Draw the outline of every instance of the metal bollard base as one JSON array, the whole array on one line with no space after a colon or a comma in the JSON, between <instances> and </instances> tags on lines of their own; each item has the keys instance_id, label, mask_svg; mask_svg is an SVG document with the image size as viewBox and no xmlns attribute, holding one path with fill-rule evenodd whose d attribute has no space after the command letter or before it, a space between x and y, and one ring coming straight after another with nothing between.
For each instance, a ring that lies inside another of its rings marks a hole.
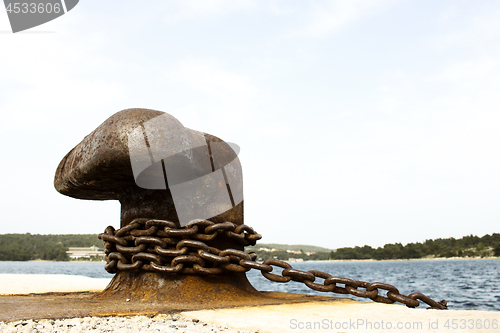
<instances>
[{"instance_id":1,"label":"metal bollard base","mask_svg":"<svg viewBox=\"0 0 500 333\"><path fill-rule=\"evenodd\" d=\"M254 288L249 282L245 274L229 272L225 274L205 276L201 275L192 275L157 272L133 271L123 271L116 274L108 285L96 298L101 299L128 300L134 302L167 302L171 304L197 304L207 306L228 303L235 305L240 304L244 305L248 300L263 299L269 298Z\"/></svg>"}]
</instances>

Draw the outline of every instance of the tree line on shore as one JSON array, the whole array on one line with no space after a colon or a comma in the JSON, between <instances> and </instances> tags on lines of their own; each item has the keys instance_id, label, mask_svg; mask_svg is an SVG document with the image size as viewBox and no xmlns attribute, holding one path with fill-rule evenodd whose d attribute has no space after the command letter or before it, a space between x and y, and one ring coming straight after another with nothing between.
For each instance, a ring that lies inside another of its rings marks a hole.
<instances>
[{"instance_id":1,"label":"tree line on shore","mask_svg":"<svg viewBox=\"0 0 500 333\"><path fill-rule=\"evenodd\" d=\"M374 248L366 245L362 247L346 248L338 248L332 255L332 259L373 259L377 260L388 259L413 259L429 257L443 258L456 257L485 257L500 256L500 234L496 233L480 237L472 235L463 237L459 239L452 238L428 240L422 243L409 243L403 246L401 243L387 244L382 247Z\"/></svg>"},{"instance_id":2,"label":"tree line on shore","mask_svg":"<svg viewBox=\"0 0 500 333\"><path fill-rule=\"evenodd\" d=\"M87 247L94 246L103 247L102 241L97 238L97 234L92 234L44 235L25 233L27 234L6 234L0 235L0 261L13 261L44 260L67 261L69 258L66 252L71 247Z\"/></svg>"},{"instance_id":3,"label":"tree line on shore","mask_svg":"<svg viewBox=\"0 0 500 333\"><path fill-rule=\"evenodd\" d=\"M466 257L485 257L500 256L500 233L494 233L491 235L487 235L480 237L472 235L463 237L459 239L452 238L429 240L422 242L410 243L403 245L400 243L387 244L382 247L374 248L368 245L362 246L338 248L337 250L329 252L318 252L308 255L303 251L297 254L281 250L272 252L263 250L255 251L260 259L264 260L272 258L283 260L295 259L310 260L345 260L368 259L381 260L435 258Z\"/></svg>"},{"instance_id":4,"label":"tree line on shore","mask_svg":"<svg viewBox=\"0 0 500 333\"><path fill-rule=\"evenodd\" d=\"M257 253L259 259L264 260L272 258L283 260L295 259L310 260L333 260L366 259L384 260L397 259L413 259L431 257L441 258L454 257L483 257L500 256L500 233L495 233L481 237L470 235L459 239L451 238L430 240L420 243L409 243L405 245L399 243L389 244L376 248L366 245L362 247L348 247L340 248L335 251L325 252L318 252L307 254L302 250L298 253L290 253L285 250L269 251L259 250L255 251L255 247L246 249ZM97 238L97 234L55 235L9 234L0 235L0 261L7 261L48 260L65 261L70 260L66 253L69 247L88 247L92 246L103 247L102 241Z\"/></svg>"}]
</instances>

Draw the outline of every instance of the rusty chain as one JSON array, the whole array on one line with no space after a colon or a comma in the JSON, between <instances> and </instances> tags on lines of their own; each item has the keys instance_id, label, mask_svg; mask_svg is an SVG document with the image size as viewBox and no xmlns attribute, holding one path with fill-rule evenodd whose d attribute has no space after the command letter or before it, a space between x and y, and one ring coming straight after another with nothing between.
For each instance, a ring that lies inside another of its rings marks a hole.
<instances>
[{"instance_id":1,"label":"rusty chain","mask_svg":"<svg viewBox=\"0 0 500 333\"><path fill-rule=\"evenodd\" d=\"M427 309L447 309L447 304L445 300L438 302L421 293L401 294L395 286L379 282L372 283L334 276L324 272L315 270L305 271L295 269L285 261L274 259L268 259L261 263L255 261L258 255L231 248L222 250L208 245L206 243L220 238L231 241L241 248L248 245L254 245L262 236L246 225L236 225L230 222L216 223L205 220L193 220L183 228L177 228L174 222L152 219L135 219L129 224L117 230L110 226L98 236L104 243L107 264L105 266L106 271L113 273L120 271L142 270L156 272L165 272L183 274L220 274L226 272L246 272L252 269L257 269L270 281L285 283L291 281L299 282L316 291L351 295L370 299L376 302L391 304L397 302L412 308L419 306L421 301L431 306ZM273 266L283 268L281 275L273 274ZM386 296L380 295L382 290L386 290ZM323 279L322 283L315 282L317 278Z\"/></svg>"}]
</instances>

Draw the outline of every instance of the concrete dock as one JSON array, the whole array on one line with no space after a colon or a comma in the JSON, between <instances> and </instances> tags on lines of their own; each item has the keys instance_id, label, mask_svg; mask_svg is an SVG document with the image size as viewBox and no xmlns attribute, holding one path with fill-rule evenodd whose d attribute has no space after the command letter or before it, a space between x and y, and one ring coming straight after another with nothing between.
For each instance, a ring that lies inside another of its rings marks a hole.
<instances>
[{"instance_id":1,"label":"concrete dock","mask_svg":"<svg viewBox=\"0 0 500 333\"><path fill-rule=\"evenodd\" d=\"M221 328L221 332L292 332L465 332L500 332L500 311L436 310L410 309L402 305L393 305L359 302L348 299L333 298L329 300L297 302L289 304L259 305L189 311L172 310L186 322L204 323ZM12 274L0 274L0 302L1 312L9 311L9 302L17 297L12 295L24 294L29 303L38 301L42 304L48 300L56 303L58 295L53 292L65 292L65 297L74 292L93 292L102 290L111 279L94 279L81 276L58 275ZM119 312L102 309L96 316L132 316L136 315L161 316L167 311L152 307L147 311L130 310ZM26 311L24 320L29 320L29 311ZM71 312L68 313L63 318L71 318ZM43 293L51 293L50 296L43 297ZM115 309L119 309L121 305L116 303ZM34 304L33 309L41 306ZM35 293L39 295L26 295ZM124 305L128 300L123 300Z\"/></svg>"},{"instance_id":2,"label":"concrete dock","mask_svg":"<svg viewBox=\"0 0 500 333\"><path fill-rule=\"evenodd\" d=\"M439 310L411 309L405 306L358 302L348 299L330 302L315 302L247 307L243 307L228 309L205 310L180 313L183 316L218 325L223 325L237 329L266 333L277 332L448 332L500 332L500 312L493 311Z\"/></svg>"}]
</instances>

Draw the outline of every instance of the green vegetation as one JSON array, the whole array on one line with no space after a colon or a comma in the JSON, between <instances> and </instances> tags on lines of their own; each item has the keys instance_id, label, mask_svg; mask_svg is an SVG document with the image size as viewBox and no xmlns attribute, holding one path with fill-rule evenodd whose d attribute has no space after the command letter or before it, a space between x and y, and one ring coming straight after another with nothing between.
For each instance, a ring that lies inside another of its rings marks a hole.
<instances>
[{"instance_id":1,"label":"green vegetation","mask_svg":"<svg viewBox=\"0 0 500 333\"><path fill-rule=\"evenodd\" d=\"M500 256L500 234L496 233L481 237L470 235L459 239L451 238L431 240L427 240L422 243L409 243L404 246L400 243L390 244L385 245L376 249L366 245L362 247L346 248L340 248L330 254L332 259L374 259L378 260L387 259L407 259L431 257L439 258L458 257L483 257Z\"/></svg>"},{"instance_id":2,"label":"green vegetation","mask_svg":"<svg viewBox=\"0 0 500 333\"><path fill-rule=\"evenodd\" d=\"M480 237L471 235L458 239L452 238L431 240L427 240L422 243L410 243L403 246L401 243L387 244L382 247L376 248L366 245L362 247L357 246L352 248L350 247L340 248L334 251L325 248L313 247L302 245L256 244L256 246L247 247L246 249L257 253L259 259L264 260L274 258L282 260L296 259L309 260L340 260L363 259L385 260L398 259L437 258L462 257L485 257L500 256L500 234L496 233ZM298 249L299 253L292 253Z\"/></svg>"},{"instance_id":3,"label":"green vegetation","mask_svg":"<svg viewBox=\"0 0 500 333\"><path fill-rule=\"evenodd\" d=\"M267 244L259 244L247 247L246 250L256 252L260 260L275 258L282 260L296 259L309 260L369 259L381 260L386 259L395 259L465 257L483 257L500 256L500 234L496 233L480 237L471 235L458 239L453 238L430 240L420 243L410 243L403 246L401 243L387 244L382 247L376 248L366 245L362 247L340 248L335 251L321 247L306 245ZM92 246L103 247L102 241L97 238L97 234L65 235L34 235L28 234L8 234L0 235L0 261L50 260L65 261L69 259L66 253L69 247L88 247Z\"/></svg>"},{"instance_id":4,"label":"green vegetation","mask_svg":"<svg viewBox=\"0 0 500 333\"><path fill-rule=\"evenodd\" d=\"M500 243L498 243L493 250L494 254L494 256L496 256L500 257Z\"/></svg>"},{"instance_id":5,"label":"green vegetation","mask_svg":"<svg viewBox=\"0 0 500 333\"><path fill-rule=\"evenodd\" d=\"M265 243L258 243L254 246L250 246L246 248L255 251L261 248L273 249L286 251L288 250L293 251L316 252L329 252L332 250L327 248L317 246L307 245L291 245L285 244Z\"/></svg>"},{"instance_id":6,"label":"green vegetation","mask_svg":"<svg viewBox=\"0 0 500 333\"><path fill-rule=\"evenodd\" d=\"M290 253L285 250L268 251L256 250L248 248L246 249L250 250L246 252L255 252L258 256L258 260L277 259L282 260L297 259L301 259L305 261L308 260L330 260L331 256L330 252L316 252L308 255L303 251L300 253Z\"/></svg>"},{"instance_id":7,"label":"green vegetation","mask_svg":"<svg viewBox=\"0 0 500 333\"><path fill-rule=\"evenodd\" d=\"M8 234L0 235L0 261L20 261L35 260L39 259L44 260L48 260L67 261L69 258L66 253L69 247L89 247L94 245L102 248L102 241L97 238L97 234L69 235L41 235L37 234L33 235L28 233L26 234Z\"/></svg>"},{"instance_id":8,"label":"green vegetation","mask_svg":"<svg viewBox=\"0 0 500 333\"><path fill-rule=\"evenodd\" d=\"M274 258L282 260L296 259L307 260L329 260L331 250L323 247L307 245L294 245L270 243L258 243L254 246L250 246L246 247L247 252L256 252L259 260L265 260Z\"/></svg>"}]
</instances>

